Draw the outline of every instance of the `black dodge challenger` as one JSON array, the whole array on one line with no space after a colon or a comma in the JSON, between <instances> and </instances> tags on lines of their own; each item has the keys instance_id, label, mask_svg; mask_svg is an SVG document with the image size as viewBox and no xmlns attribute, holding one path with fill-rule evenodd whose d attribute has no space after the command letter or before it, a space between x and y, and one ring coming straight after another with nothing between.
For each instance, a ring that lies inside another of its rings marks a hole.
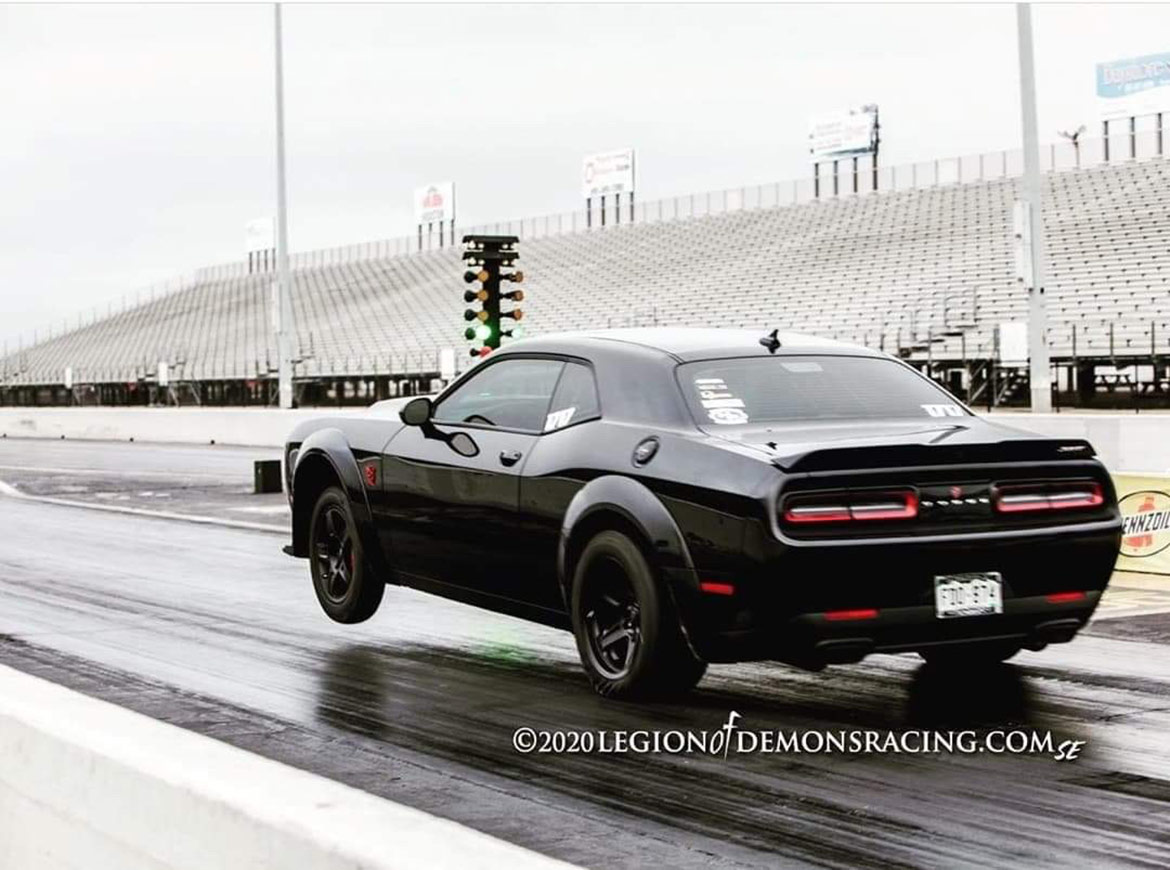
<instances>
[{"instance_id":1,"label":"black dodge challenger","mask_svg":"<svg viewBox=\"0 0 1170 870\"><path fill-rule=\"evenodd\" d=\"M871 652L916 651L932 663L967 664L1004 660L1018 651L1071 640L1094 610L1112 572L1122 527L1111 479L1087 442L1040 437L979 418L912 367L877 351L803 336L735 330L654 328L566 334L519 341L493 354L436 396L377 403L364 414L317 419L296 427L286 446L285 473L293 511L292 555L308 558L317 598L331 619L350 624L372 616L388 583L401 584L573 631L586 672L599 693L618 696L691 688L709 663L769 658L809 668L857 661Z\"/></svg>"}]
</instances>

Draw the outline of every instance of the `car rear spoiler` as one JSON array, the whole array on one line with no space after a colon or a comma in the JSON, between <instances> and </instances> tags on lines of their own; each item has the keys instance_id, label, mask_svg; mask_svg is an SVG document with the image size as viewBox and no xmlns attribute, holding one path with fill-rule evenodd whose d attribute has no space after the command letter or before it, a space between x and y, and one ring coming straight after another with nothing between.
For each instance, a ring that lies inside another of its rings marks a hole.
<instances>
[{"instance_id":1,"label":"car rear spoiler","mask_svg":"<svg viewBox=\"0 0 1170 870\"><path fill-rule=\"evenodd\" d=\"M1013 439L997 442L943 445L913 444L815 449L796 454L773 456L772 463L789 472L810 472L832 470L926 466L975 463L986 464L1009 462L1045 462L1089 459L1097 455L1088 441L1077 439Z\"/></svg>"}]
</instances>

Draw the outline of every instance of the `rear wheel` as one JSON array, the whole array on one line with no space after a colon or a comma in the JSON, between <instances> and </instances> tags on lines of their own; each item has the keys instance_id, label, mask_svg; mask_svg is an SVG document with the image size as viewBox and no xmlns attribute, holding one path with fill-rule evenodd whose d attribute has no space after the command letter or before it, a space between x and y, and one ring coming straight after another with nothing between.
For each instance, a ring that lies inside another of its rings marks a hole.
<instances>
[{"instance_id":1,"label":"rear wheel","mask_svg":"<svg viewBox=\"0 0 1170 870\"><path fill-rule=\"evenodd\" d=\"M329 487L319 496L310 519L309 540L310 567L315 593L324 611L334 621L353 624L367 620L377 609L384 593L384 583L368 566L348 499L339 487Z\"/></svg>"},{"instance_id":2,"label":"rear wheel","mask_svg":"<svg viewBox=\"0 0 1170 870\"><path fill-rule=\"evenodd\" d=\"M687 645L671 598L658 582L640 548L628 536L613 530L599 533L585 546L574 573L572 604L573 627L582 663L596 691L605 696L626 698L688 691L702 678L707 664L696 658Z\"/></svg>"},{"instance_id":3,"label":"rear wheel","mask_svg":"<svg viewBox=\"0 0 1170 870\"><path fill-rule=\"evenodd\" d=\"M919 650L919 655L928 663L951 667L975 666L993 664L1006 661L1020 651L1022 647L1019 643L1006 641L986 641L966 644L943 646Z\"/></svg>"}]
</instances>

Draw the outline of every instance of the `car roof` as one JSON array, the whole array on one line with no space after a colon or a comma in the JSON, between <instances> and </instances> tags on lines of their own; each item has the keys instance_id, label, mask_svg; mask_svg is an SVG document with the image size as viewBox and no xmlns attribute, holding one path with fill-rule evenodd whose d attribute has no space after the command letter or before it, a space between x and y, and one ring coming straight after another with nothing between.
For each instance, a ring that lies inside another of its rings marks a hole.
<instances>
[{"instance_id":1,"label":"car roof","mask_svg":"<svg viewBox=\"0 0 1170 870\"><path fill-rule=\"evenodd\" d=\"M692 327L635 327L579 331L549 334L508 344L506 350L574 353L588 357L593 352L620 352L623 344L660 352L683 361L712 358L773 355L759 340L772 332L768 329L712 328ZM855 355L886 356L880 352L860 346L800 333L778 332L780 344L774 355L805 354L810 352Z\"/></svg>"}]
</instances>

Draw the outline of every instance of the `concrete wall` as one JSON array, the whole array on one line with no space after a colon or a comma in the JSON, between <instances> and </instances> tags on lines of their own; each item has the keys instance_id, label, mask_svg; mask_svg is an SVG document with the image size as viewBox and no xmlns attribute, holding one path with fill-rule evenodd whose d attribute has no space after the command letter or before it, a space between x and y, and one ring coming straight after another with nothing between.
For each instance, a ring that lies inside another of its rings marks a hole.
<instances>
[{"instance_id":1,"label":"concrete wall","mask_svg":"<svg viewBox=\"0 0 1170 870\"><path fill-rule=\"evenodd\" d=\"M340 413L359 413L362 409L315 408L292 410L253 408L222 409L218 408L0 408L0 434L8 437L65 438L172 442L236 444L250 446L282 446L286 434L301 420ZM1112 471L1170 473L1170 414L1072 413L1037 415L1022 413L999 413L991 416L1003 423L1050 436L1088 438Z\"/></svg>"},{"instance_id":2,"label":"concrete wall","mask_svg":"<svg viewBox=\"0 0 1170 870\"><path fill-rule=\"evenodd\" d=\"M1149 413L1145 414L1080 414L1070 413L1048 414L1004 413L991 415L997 422L1054 437L1084 438L1093 445L1102 461L1113 471L1161 474L1170 474L1170 414Z\"/></svg>"},{"instance_id":3,"label":"concrete wall","mask_svg":"<svg viewBox=\"0 0 1170 870\"><path fill-rule=\"evenodd\" d=\"M301 421L318 416L361 412L360 408L297 409L293 410L253 408L143 408L83 407L79 408L0 408L0 436L60 439L61 438L158 442L209 443L255 446L282 446L287 433Z\"/></svg>"},{"instance_id":4,"label":"concrete wall","mask_svg":"<svg viewBox=\"0 0 1170 870\"><path fill-rule=\"evenodd\" d=\"M210 868L296 868L300 870L375 870L495 868L510 870L553 870L570 866L459 825L277 763L0 666L0 867L15 870L206 870Z\"/></svg>"}]
</instances>

